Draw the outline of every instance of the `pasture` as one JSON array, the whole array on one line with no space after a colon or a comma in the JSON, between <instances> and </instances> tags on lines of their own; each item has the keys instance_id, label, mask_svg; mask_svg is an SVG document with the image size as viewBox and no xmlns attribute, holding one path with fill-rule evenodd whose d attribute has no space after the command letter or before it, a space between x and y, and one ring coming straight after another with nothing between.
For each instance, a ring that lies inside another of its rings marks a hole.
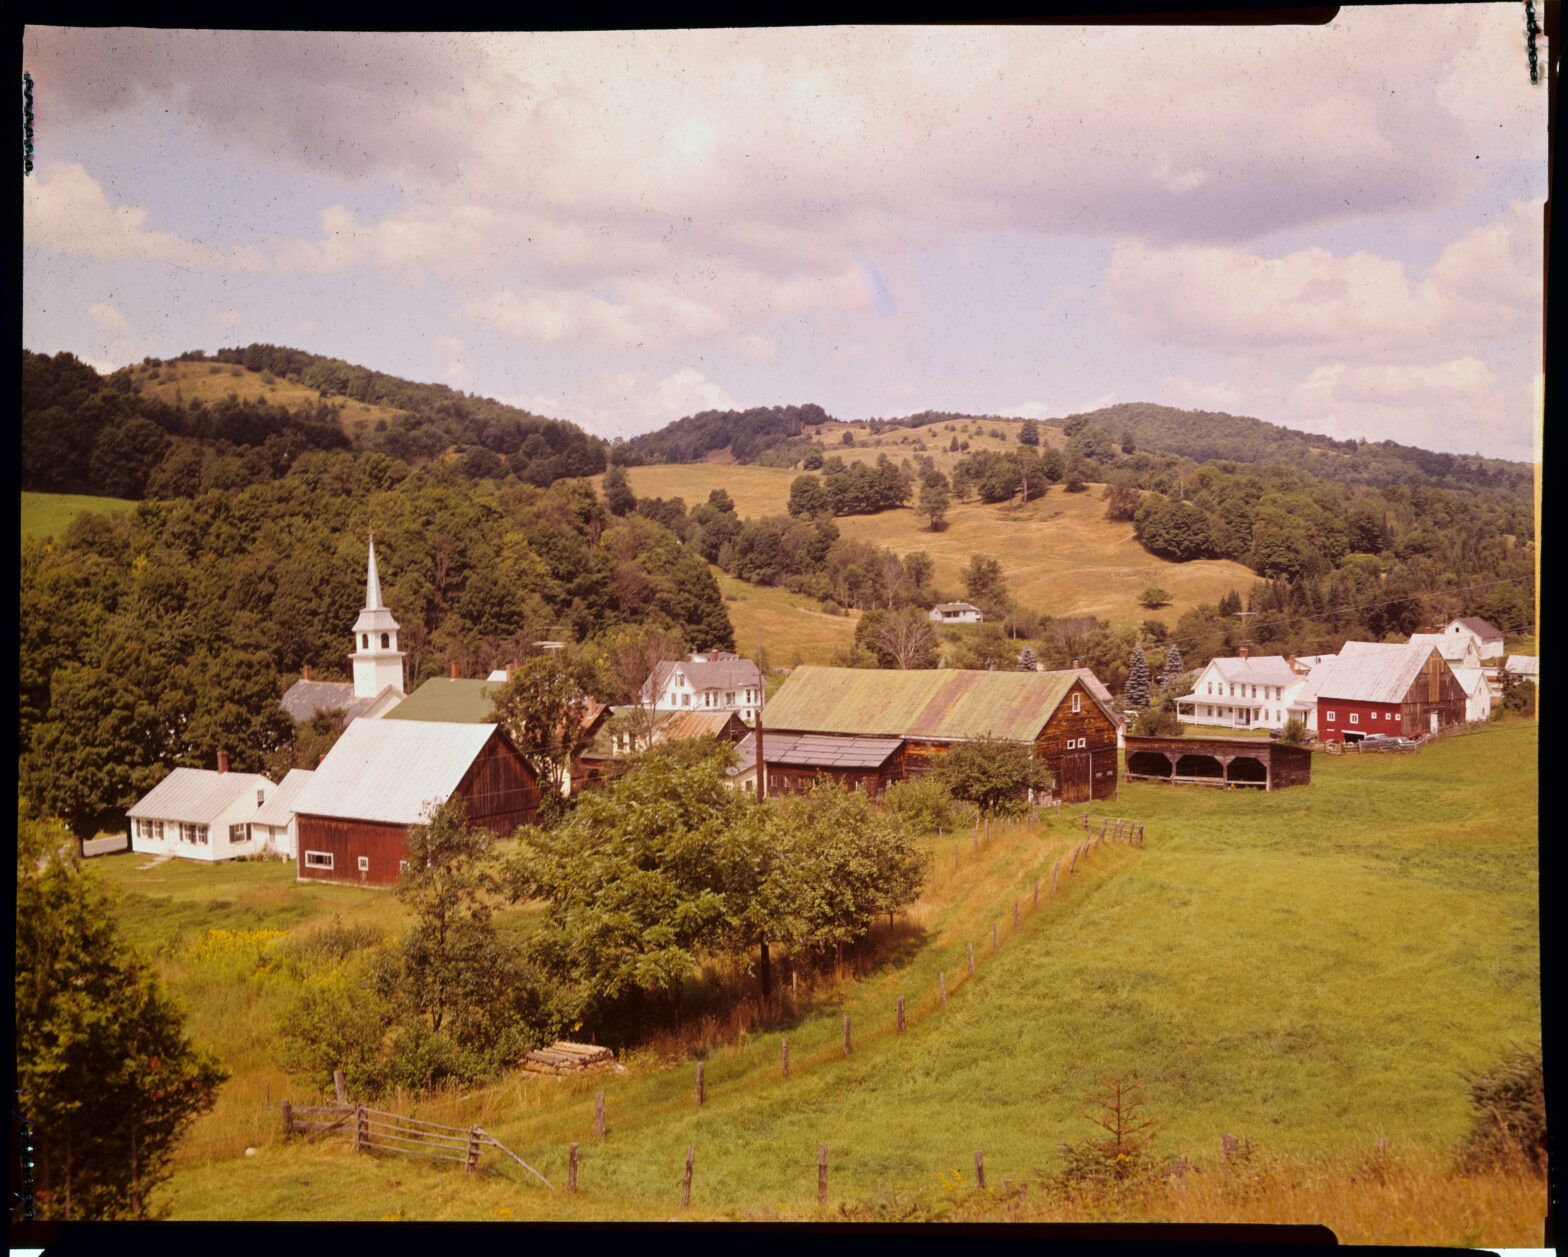
<instances>
[{"instance_id":1,"label":"pasture","mask_svg":"<svg viewBox=\"0 0 1568 1257\"><path fill-rule=\"evenodd\" d=\"M324 400L340 408L344 430L352 435L361 432L381 419L392 419L399 411L342 397L324 398L317 390L281 377L267 378L267 373L255 372L238 365L205 361L168 361L160 368L152 368L141 362L130 367L133 382L140 384L141 393L174 404L177 397L187 403L199 399L206 403L217 402L233 392L241 401L264 400L270 404L296 409L313 407Z\"/></svg>"},{"instance_id":2,"label":"pasture","mask_svg":"<svg viewBox=\"0 0 1568 1257\"><path fill-rule=\"evenodd\" d=\"M73 519L79 514L86 511L109 514L132 510L137 504L133 501L115 498L85 495L32 492L22 491L21 495L20 514L20 532L41 541L60 538Z\"/></svg>"},{"instance_id":3,"label":"pasture","mask_svg":"<svg viewBox=\"0 0 1568 1257\"><path fill-rule=\"evenodd\" d=\"M287 997L264 982L203 975L189 950L165 948L158 961L191 1010L194 1036L220 1050L236 1076L182 1149L166 1196L176 1218L357 1220L662 1219L678 1215L685 1147L697 1148L691 1219L816 1218L816 1147L829 1146L829 1213L849 1217L1094 1218L1327 1222L1345 1243L1539 1244L1545 1190L1529 1179L1451 1176L1445 1160L1469 1122L1461 1071L1486 1067L1511 1043L1540 1038L1535 724L1515 720L1399 757L1316 757L1313 785L1269 794L1132 784L1093 814L1135 817L1146 825L1145 846L1100 845L1049 893L1054 864L1082 835L1070 813L975 844L969 835L929 835L933 880L921 900L839 975L804 980L794 1001L765 1019L752 1004L707 1017L622 1058L627 1072L562 1080L514 1075L470 1094L406 1098L382 1106L457 1126L477 1122L559 1185L549 1192L504 1158L487 1154L476 1177L408 1157L356 1157L346 1144L282 1140L277 1099L312 1100L266 1064L267 1025ZM150 915L197 925L197 904L213 920L258 929L308 930L335 912L395 931L399 905L393 896L295 884L286 866L174 869L125 855L94 864L124 891L126 927L146 944L171 934ZM1084 1088L1109 1072L1135 1073L1149 1112L1165 1123L1152 1151L1209 1171L1187 1193L1159 1187L1073 1211L1041 1190L1060 1163L1058 1146L1094 1133L1081 1116ZM1253 1152L1246 1178L1216 1173L1221 1133L1238 1134ZM580 1195L560 1191L570 1143L580 1144ZM606 1092L609 1135L592 1136L593 1092ZM1026 1203L1001 1198L1002 1180L1033 1185ZM705 1063L707 1104L693 1104L695 1061ZM990 1191L976 1191L972 1157L983 1149ZM780 1078L781 1038L789 1037L792 1078ZM907 999L908 1032L894 1029L897 997ZM842 1054L843 1017L853 1024L853 1054ZM1367 1169L1379 1138L1387 1139L1387 1160Z\"/></svg>"}]
</instances>

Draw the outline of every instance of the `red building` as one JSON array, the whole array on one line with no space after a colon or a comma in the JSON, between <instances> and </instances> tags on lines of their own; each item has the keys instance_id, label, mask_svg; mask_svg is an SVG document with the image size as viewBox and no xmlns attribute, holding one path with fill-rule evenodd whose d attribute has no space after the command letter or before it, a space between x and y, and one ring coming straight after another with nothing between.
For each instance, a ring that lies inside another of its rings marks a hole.
<instances>
[{"instance_id":1,"label":"red building","mask_svg":"<svg viewBox=\"0 0 1568 1257\"><path fill-rule=\"evenodd\" d=\"M1318 735L1321 740L1348 743L1373 735L1414 738L1466 721L1466 695L1461 682L1436 648L1427 644L1386 644L1347 642L1318 685Z\"/></svg>"},{"instance_id":2,"label":"red building","mask_svg":"<svg viewBox=\"0 0 1568 1257\"><path fill-rule=\"evenodd\" d=\"M359 718L350 724L295 802L298 825L297 878L369 886L391 886L407 858L405 841L409 826L425 822L433 811L452 798L462 799L469 820L502 835L537 820L539 792L536 778L499 725Z\"/></svg>"}]
</instances>

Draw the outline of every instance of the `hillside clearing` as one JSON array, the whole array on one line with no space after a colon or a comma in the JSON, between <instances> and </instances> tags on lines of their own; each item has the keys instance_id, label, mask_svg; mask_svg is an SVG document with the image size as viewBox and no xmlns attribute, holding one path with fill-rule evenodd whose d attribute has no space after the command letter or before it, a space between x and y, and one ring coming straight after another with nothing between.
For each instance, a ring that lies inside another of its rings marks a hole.
<instances>
[{"instance_id":1,"label":"hillside clearing","mask_svg":"<svg viewBox=\"0 0 1568 1257\"><path fill-rule=\"evenodd\" d=\"M20 531L42 541L61 538L69 524L81 513L89 511L105 514L112 514L133 510L137 504L130 500L98 496L21 491Z\"/></svg>"},{"instance_id":2,"label":"hillside clearing","mask_svg":"<svg viewBox=\"0 0 1568 1257\"><path fill-rule=\"evenodd\" d=\"M973 1195L972 1151L983 1148L990 1184L1030 1182L1032 1202L1058 1162L1057 1145L1084 1138L1082 1089L1107 1072L1136 1072L1151 1113L1167 1122L1155 1150L1212 1168L1221 1133L1238 1133L1277 1171L1273 1187L1173 1199L1158 1191L1117 1216L1263 1220L1270 1199L1287 1208L1342 1203L1341 1242L1524 1244L1538 1242L1543 1198L1535 1187L1446 1178L1442 1163L1469 1120L1460 1070L1486 1067L1508 1043L1540 1037L1535 724L1518 720L1440 742L1411 757L1318 757L1312 786L1269 794L1130 785L1101 813L1143 820L1147 845L1098 847L1049 895L1051 868L1082 832L1066 817L974 847L970 835L931 835L935 884L904 919L877 927L881 960L859 979L802 986L800 1011L768 1028L720 1017L687 1028L687 1048L706 1060L707 1105L693 1107L691 1059L674 1066L648 1050L623 1057L627 1073L563 1080L510 1077L480 1091L386 1104L455 1126L477 1122L556 1182L564 1180L567 1144L580 1143L582 1196L545 1191L503 1158L486 1156L477 1179L408 1158L356 1158L346 1146L284 1141L262 1095L311 1100L265 1065L265 1008L275 996L230 981L221 1023L196 1001L214 986L164 958L201 1039L223 1038L234 1081L182 1151L168 1197L177 1218L419 1220L667 1218L676 1210L685 1146L697 1147L693 1218L814 1217L816 1145L829 1145L831 1209L900 1201L931 1216L1009 1217L1000 1201ZM1444 1209L1389 1218L1363 1193L1310 1194L1334 1165L1350 1178L1381 1136L1387 1138L1402 1201L1444 1200ZM93 865L128 890L148 871L162 879L127 909L129 929L154 896L213 903L196 875L136 869L134 856ZM279 866L235 866L233 909L245 887L319 898L320 887L290 888ZM392 926L397 900L348 890L313 913L361 911ZM593 1140L592 1096L606 1092L611 1135ZM789 1036L793 1078L779 1078L780 1037ZM908 1000L908 1034L893 1030L897 996ZM842 1017L853 1021L854 1054L842 1056ZM967 979L967 944L975 943L978 974ZM1031 907L1034 878L1045 883L1038 912ZM946 974L948 1007L937 999L938 973Z\"/></svg>"}]
</instances>

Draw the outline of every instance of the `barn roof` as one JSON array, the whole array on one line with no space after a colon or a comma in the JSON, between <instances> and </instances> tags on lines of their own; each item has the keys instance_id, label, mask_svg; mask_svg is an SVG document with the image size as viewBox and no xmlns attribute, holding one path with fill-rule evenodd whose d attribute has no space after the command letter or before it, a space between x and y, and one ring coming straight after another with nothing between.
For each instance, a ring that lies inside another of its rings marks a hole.
<instances>
[{"instance_id":1,"label":"barn roof","mask_svg":"<svg viewBox=\"0 0 1568 1257\"><path fill-rule=\"evenodd\" d=\"M294 803L295 813L399 824L423 823L431 807L447 802L490 739L501 735L499 727L491 724L382 719L354 721L328 753Z\"/></svg>"},{"instance_id":2,"label":"barn roof","mask_svg":"<svg viewBox=\"0 0 1568 1257\"><path fill-rule=\"evenodd\" d=\"M807 733L764 733L764 756L769 764L847 769L881 767L904 743L900 737L870 737Z\"/></svg>"},{"instance_id":3,"label":"barn roof","mask_svg":"<svg viewBox=\"0 0 1568 1257\"><path fill-rule=\"evenodd\" d=\"M274 787L269 778L259 774L227 772L178 767L129 809L127 815L133 818L176 820L199 824L209 823L224 812L242 792L261 790L269 794Z\"/></svg>"},{"instance_id":4,"label":"barn roof","mask_svg":"<svg viewBox=\"0 0 1568 1257\"><path fill-rule=\"evenodd\" d=\"M314 776L313 771L302 769L291 769L273 791L268 794L264 805L253 818L253 823L277 827L286 826L295 813L294 801Z\"/></svg>"},{"instance_id":5,"label":"barn roof","mask_svg":"<svg viewBox=\"0 0 1568 1257\"><path fill-rule=\"evenodd\" d=\"M1487 688L1487 680L1485 672L1479 668L1460 668L1456 667L1451 670L1459 681L1465 693L1469 696L1473 696Z\"/></svg>"},{"instance_id":6,"label":"barn roof","mask_svg":"<svg viewBox=\"0 0 1568 1257\"><path fill-rule=\"evenodd\" d=\"M738 720L737 714L730 710L682 711L669 719L656 731L655 740L661 742L705 736L720 737L733 719Z\"/></svg>"},{"instance_id":7,"label":"barn roof","mask_svg":"<svg viewBox=\"0 0 1568 1257\"><path fill-rule=\"evenodd\" d=\"M500 687L488 680L440 677L425 682L389 711L382 719L434 722L475 724L489 722L495 709L490 696Z\"/></svg>"},{"instance_id":8,"label":"barn roof","mask_svg":"<svg viewBox=\"0 0 1568 1257\"><path fill-rule=\"evenodd\" d=\"M990 737L1012 741L1032 741L1080 677L1076 671L1024 673L1014 671L914 670L881 670L801 666L785 682L767 707L767 729L950 740ZM1091 701L1104 705L1091 691ZM1114 722L1114 712L1104 712Z\"/></svg>"},{"instance_id":9,"label":"barn roof","mask_svg":"<svg viewBox=\"0 0 1568 1257\"><path fill-rule=\"evenodd\" d=\"M1345 642L1336 661L1325 666L1323 678L1318 684L1319 701L1333 699L1402 704L1411 686L1429 658L1435 653L1435 647L1426 645Z\"/></svg>"},{"instance_id":10,"label":"barn roof","mask_svg":"<svg viewBox=\"0 0 1568 1257\"><path fill-rule=\"evenodd\" d=\"M1505 659L1504 670L1509 673L1524 676L1536 676L1539 672L1538 656L1516 655L1510 655Z\"/></svg>"},{"instance_id":11,"label":"barn roof","mask_svg":"<svg viewBox=\"0 0 1568 1257\"><path fill-rule=\"evenodd\" d=\"M280 701L286 712L297 721L308 721L319 712L340 709L343 713L343 723L348 723L376 701L375 697L356 698L352 684L343 682L309 681L301 679L289 687Z\"/></svg>"}]
</instances>

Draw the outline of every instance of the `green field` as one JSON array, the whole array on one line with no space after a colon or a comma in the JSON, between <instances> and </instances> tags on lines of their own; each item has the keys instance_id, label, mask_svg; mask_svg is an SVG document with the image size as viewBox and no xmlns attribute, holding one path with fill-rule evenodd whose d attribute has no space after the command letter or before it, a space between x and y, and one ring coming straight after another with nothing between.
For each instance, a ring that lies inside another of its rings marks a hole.
<instances>
[{"instance_id":1,"label":"green field","mask_svg":"<svg viewBox=\"0 0 1568 1257\"><path fill-rule=\"evenodd\" d=\"M1165 561L1150 554L1136 541L1131 524L1106 521L1100 485L1083 494L1068 494L1058 485L1041 498L1019 507L972 502L951 507L945 529L935 533L913 509L890 510L873 515L839 517L835 522L844 536L862 538L901 554L922 550L933 558L937 586L962 597L961 572L977 552L998 559L1012 593L1022 606L1058 617L1088 613L1123 624L1155 616L1173 626L1185 611L1202 602L1216 603L1230 590L1246 591L1258 579L1249 568L1228 560ZM711 490L721 487L731 495L742 518L784 514L796 471L712 462L628 468L629 483L638 496L683 498L689 508L706 501ZM1151 583L1167 591L1171 602L1156 611L1145 610L1137 598Z\"/></svg>"},{"instance_id":2,"label":"green field","mask_svg":"<svg viewBox=\"0 0 1568 1257\"><path fill-rule=\"evenodd\" d=\"M136 502L122 499L80 495L30 492L22 491L20 533L29 534L40 540L60 537L73 519L82 512L115 513L134 509Z\"/></svg>"},{"instance_id":3,"label":"green field","mask_svg":"<svg viewBox=\"0 0 1568 1257\"><path fill-rule=\"evenodd\" d=\"M242 401L262 400L294 410L313 407L325 399L342 406L341 416L345 430L351 434L361 432L381 419L392 419L399 411L342 397L327 399L317 390L277 376L269 382L263 373L251 371L241 366L208 362L171 362L158 369L135 363L130 369L133 381L140 383L142 395L158 398L172 405L177 397L185 403L198 399L208 403L219 401L232 392ZM151 379L153 370L157 370L159 379Z\"/></svg>"},{"instance_id":4,"label":"green field","mask_svg":"<svg viewBox=\"0 0 1568 1257\"><path fill-rule=\"evenodd\" d=\"M1165 1121L1157 1150L1212 1167L1222 1132L1293 1168L1246 1220L1368 1153L1383 1136L1411 1179L1411 1221L1393 1242L1538 1243L1540 1212L1504 1226L1518 1204L1483 1206L1433 1166L1467 1129L1462 1070L1488 1066L1508 1044L1540 1038L1535 724L1518 720L1440 742L1411 757L1316 757L1312 786L1268 794L1132 784L1094 814L1132 816L1146 825L1146 846L1101 845L1050 893L1051 868L1078 835L1065 816L984 844L933 835L934 885L892 931L878 927L882 959L857 980L801 989L798 1008L769 1025L715 1019L687 1029L684 1060L675 1044L623 1058L628 1072L562 1080L515 1076L481 1091L387 1104L452 1126L477 1122L559 1184L570 1143L580 1143L582 1195L549 1192L500 1155L485 1157L477 1179L408 1157L356 1157L345 1145L282 1141L274 1099L310 1100L266 1062L264 1038L288 993L207 972L167 955L161 962L192 1010L192 1031L227 1059L236 1076L184 1146L166 1197L176 1218L353 1220L658 1219L676 1215L685 1147L697 1148L692 1218L815 1217L817 1144L829 1146L831 1210L911 1209L922 1215L1009 1217L973 1194L973 1151L983 1148L989 1181L1042 1182L1058 1163L1057 1145L1085 1137L1082 1091L1097 1075L1135 1071L1150 1113ZM200 924L305 929L337 912L395 931L398 901L384 894L295 885L287 867L142 868L134 855L94 863L127 892L126 925L145 946ZM1349 1242L1370 1242L1390 1204L1348 1170L1327 1195ZM1198 1218L1209 1205L1153 1202L1135 1216ZM606 1092L610 1136L592 1138L592 1093ZM705 1059L708 1104L694 1108L692 1055ZM780 1039L789 1036L793 1078L779 1078ZM907 997L909 1030L894 1033L895 1001ZM842 1055L842 1018L852 1018L854 1053ZM967 978L966 944L974 943L978 974Z\"/></svg>"},{"instance_id":5,"label":"green field","mask_svg":"<svg viewBox=\"0 0 1568 1257\"><path fill-rule=\"evenodd\" d=\"M821 611L816 600L783 588L753 585L724 574L713 566L734 631L737 651L755 659L759 646L765 650L769 668L830 663L834 654L851 643L860 614L830 615Z\"/></svg>"}]
</instances>

